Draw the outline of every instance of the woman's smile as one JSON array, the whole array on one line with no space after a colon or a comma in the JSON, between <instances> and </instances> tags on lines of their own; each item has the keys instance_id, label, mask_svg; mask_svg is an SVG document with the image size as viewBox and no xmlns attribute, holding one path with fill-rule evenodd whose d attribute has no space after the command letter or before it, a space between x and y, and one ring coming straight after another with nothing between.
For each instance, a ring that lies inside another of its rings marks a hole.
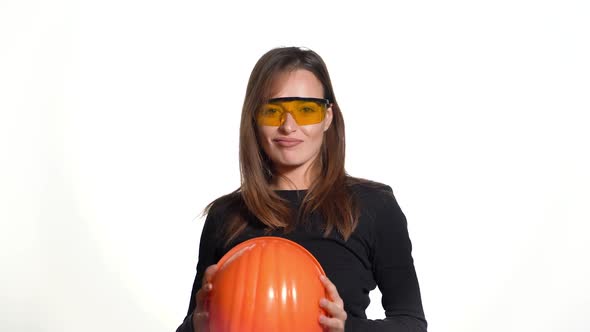
<instances>
[{"instance_id":1,"label":"woman's smile","mask_svg":"<svg viewBox=\"0 0 590 332\"><path fill-rule=\"evenodd\" d=\"M289 147L293 147L298 145L303 142L303 140L292 138L284 137L281 137L273 139L273 141L277 146L282 147L288 148Z\"/></svg>"}]
</instances>

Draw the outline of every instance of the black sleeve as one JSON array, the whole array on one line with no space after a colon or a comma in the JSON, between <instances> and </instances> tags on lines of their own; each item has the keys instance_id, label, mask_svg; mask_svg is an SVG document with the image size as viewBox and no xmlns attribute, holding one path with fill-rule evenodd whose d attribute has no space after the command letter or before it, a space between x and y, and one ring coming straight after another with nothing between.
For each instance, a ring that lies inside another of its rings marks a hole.
<instances>
[{"instance_id":1,"label":"black sleeve","mask_svg":"<svg viewBox=\"0 0 590 332\"><path fill-rule=\"evenodd\" d=\"M364 319L356 317L349 317L346 322L346 332L356 331L423 332L427 331L427 323L424 315L419 287L411 253L412 247L407 228L407 221L394 196L391 188L387 187L386 193L380 194L377 200L375 224L373 260L373 273L378 286L382 294L382 304L387 318L379 320Z\"/></svg>"},{"instance_id":2,"label":"black sleeve","mask_svg":"<svg viewBox=\"0 0 590 332\"><path fill-rule=\"evenodd\" d=\"M196 293L200 289L203 276L207 267L216 263L217 262L216 251L218 240L218 219L213 212L214 208L211 209L205 221L201 235L199 247L199 257L196 269L196 275L194 280L187 314L182 324L177 328L176 332L193 332L192 319L192 314L196 306L195 297Z\"/></svg>"}]
</instances>

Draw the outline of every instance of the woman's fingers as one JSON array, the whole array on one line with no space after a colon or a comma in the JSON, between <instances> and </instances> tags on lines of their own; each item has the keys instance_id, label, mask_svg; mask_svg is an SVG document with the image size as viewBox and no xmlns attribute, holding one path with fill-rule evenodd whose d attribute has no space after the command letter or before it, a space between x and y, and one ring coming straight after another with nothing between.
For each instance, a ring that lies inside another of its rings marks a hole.
<instances>
[{"instance_id":1,"label":"woman's fingers","mask_svg":"<svg viewBox=\"0 0 590 332\"><path fill-rule=\"evenodd\" d=\"M196 302L197 302L195 310L193 312L193 330L201 332L201 331L206 332L209 330L209 323L208 302L209 294L212 288L211 283L205 283L201 288L196 295Z\"/></svg>"},{"instance_id":2,"label":"woman's fingers","mask_svg":"<svg viewBox=\"0 0 590 332\"><path fill-rule=\"evenodd\" d=\"M200 313L207 310L206 307L206 302L208 298L209 294L212 289L211 281L217 270L217 265L210 265L206 270L202 281L202 285L196 295L196 313Z\"/></svg>"},{"instance_id":3,"label":"woman's fingers","mask_svg":"<svg viewBox=\"0 0 590 332\"><path fill-rule=\"evenodd\" d=\"M332 317L328 317L324 315L320 315L320 317L319 321L322 326L329 331L344 331L345 323L346 322L342 320L337 318Z\"/></svg>"},{"instance_id":4,"label":"woman's fingers","mask_svg":"<svg viewBox=\"0 0 590 332\"><path fill-rule=\"evenodd\" d=\"M328 298L342 308L343 308L343 301L340 296L335 285L325 276L321 275L320 278L321 282L323 283L325 288L328 292Z\"/></svg>"},{"instance_id":5,"label":"woman's fingers","mask_svg":"<svg viewBox=\"0 0 590 332\"><path fill-rule=\"evenodd\" d=\"M194 314L193 312L193 330L196 331L203 332L207 332L209 329L209 320L208 313L206 312L198 312L200 313L195 312Z\"/></svg>"},{"instance_id":6,"label":"woman's fingers","mask_svg":"<svg viewBox=\"0 0 590 332\"><path fill-rule=\"evenodd\" d=\"M207 309L206 310L207 305L205 304L207 300L208 292L202 287L197 293L197 308L194 310L192 319L193 321L193 330L201 332L209 332L209 315Z\"/></svg>"},{"instance_id":7,"label":"woman's fingers","mask_svg":"<svg viewBox=\"0 0 590 332\"><path fill-rule=\"evenodd\" d=\"M338 319L342 320L346 320L347 316L346 311L341 307L335 303L326 299L321 299L320 302L320 306L324 309L325 309L329 316Z\"/></svg>"},{"instance_id":8,"label":"woman's fingers","mask_svg":"<svg viewBox=\"0 0 590 332\"><path fill-rule=\"evenodd\" d=\"M202 285L205 285L206 283L210 283L218 269L217 264L216 264L209 266L205 271L204 276L202 281Z\"/></svg>"},{"instance_id":9,"label":"woman's fingers","mask_svg":"<svg viewBox=\"0 0 590 332\"><path fill-rule=\"evenodd\" d=\"M200 289L197 293L196 296L196 312L200 312L204 310L206 306L206 302L208 298L209 294L212 289L212 284L210 283L205 283Z\"/></svg>"},{"instance_id":10,"label":"woman's fingers","mask_svg":"<svg viewBox=\"0 0 590 332\"><path fill-rule=\"evenodd\" d=\"M217 271L217 265L211 265L205 270L205 274L203 277L203 283L201 287L197 293L196 299L196 303L197 307L195 309L195 314L202 314L203 312L207 313L207 301L209 298L209 294L213 288L211 281L213 277Z\"/></svg>"},{"instance_id":11,"label":"woman's fingers","mask_svg":"<svg viewBox=\"0 0 590 332\"><path fill-rule=\"evenodd\" d=\"M217 271L217 265L210 265L206 270L202 282L202 286L196 294L196 307L193 313L193 329L196 331L208 331L209 318L208 307L208 303L209 295L213 287L211 281L213 277Z\"/></svg>"},{"instance_id":12,"label":"woman's fingers","mask_svg":"<svg viewBox=\"0 0 590 332\"><path fill-rule=\"evenodd\" d=\"M344 331L345 322L347 318L347 314L344 308L344 304L342 298L340 297L336 287L327 277L321 275L320 279L327 291L328 299L324 298L320 300L320 306L325 310L328 315L320 315L319 322L327 331L334 332Z\"/></svg>"},{"instance_id":13,"label":"woman's fingers","mask_svg":"<svg viewBox=\"0 0 590 332\"><path fill-rule=\"evenodd\" d=\"M200 289L197 293L196 300L196 312L206 311L206 302L208 298L209 294L212 289L212 285L211 281L217 271L217 265L210 265L206 270L202 281L202 285Z\"/></svg>"}]
</instances>

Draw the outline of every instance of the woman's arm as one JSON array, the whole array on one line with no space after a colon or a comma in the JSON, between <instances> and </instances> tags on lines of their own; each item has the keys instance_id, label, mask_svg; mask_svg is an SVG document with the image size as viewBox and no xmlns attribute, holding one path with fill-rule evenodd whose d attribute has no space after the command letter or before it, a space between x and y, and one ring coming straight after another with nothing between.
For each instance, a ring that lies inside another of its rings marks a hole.
<instances>
[{"instance_id":1,"label":"woman's arm","mask_svg":"<svg viewBox=\"0 0 590 332\"><path fill-rule=\"evenodd\" d=\"M216 263L217 262L216 251L216 247L218 236L218 220L212 212L213 208L212 208L205 221L201 235L199 247L199 257L196 269L196 275L194 280L189 304L187 314L182 324L177 328L176 332L195 332L193 326L193 315L196 305L196 295L201 287L206 268Z\"/></svg>"},{"instance_id":2,"label":"woman's arm","mask_svg":"<svg viewBox=\"0 0 590 332\"><path fill-rule=\"evenodd\" d=\"M407 228L407 221L394 196L392 190L388 185L386 193L380 193L375 205L376 211L375 216L373 252L373 259L372 263L374 277L382 294L382 304L386 315L386 319L376 320L364 319L349 316L346 322L346 331L379 331L402 332L416 331L423 332L428 330L423 310L420 291L411 253L412 247Z\"/></svg>"}]
</instances>

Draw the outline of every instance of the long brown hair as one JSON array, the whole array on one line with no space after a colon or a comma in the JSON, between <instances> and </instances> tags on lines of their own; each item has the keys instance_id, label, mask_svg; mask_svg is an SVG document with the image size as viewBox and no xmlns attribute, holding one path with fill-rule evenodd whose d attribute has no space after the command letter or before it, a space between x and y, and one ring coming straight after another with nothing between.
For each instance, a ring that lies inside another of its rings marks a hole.
<instances>
[{"instance_id":1,"label":"long brown hair","mask_svg":"<svg viewBox=\"0 0 590 332\"><path fill-rule=\"evenodd\" d=\"M241 178L241 186L233 193L208 205L206 212L218 201L229 199L237 209L228 209L235 212L227 221L226 236L227 244L246 227L246 215L253 216L262 222L269 231L280 229L290 232L298 222L303 222L311 213L318 212L326 222L325 235L329 234L334 228L347 240L358 223L359 210L348 185L361 180L347 176L344 166L345 156L345 132L342 114L336 99L326 65L320 56L312 50L295 47L282 47L270 50L260 58L253 69L247 86L245 98L242 110L239 141L239 154ZM270 188L270 184L274 177L280 175L274 174L272 162L263 150L259 141L255 117L260 105L270 97L273 82L280 73L301 69L311 71L321 83L324 91L324 98L328 99L332 105L333 118L330 126L324 133L324 139L318 156L311 166L319 172L308 190L295 220L293 220L293 212L285 200Z\"/></svg>"}]
</instances>

